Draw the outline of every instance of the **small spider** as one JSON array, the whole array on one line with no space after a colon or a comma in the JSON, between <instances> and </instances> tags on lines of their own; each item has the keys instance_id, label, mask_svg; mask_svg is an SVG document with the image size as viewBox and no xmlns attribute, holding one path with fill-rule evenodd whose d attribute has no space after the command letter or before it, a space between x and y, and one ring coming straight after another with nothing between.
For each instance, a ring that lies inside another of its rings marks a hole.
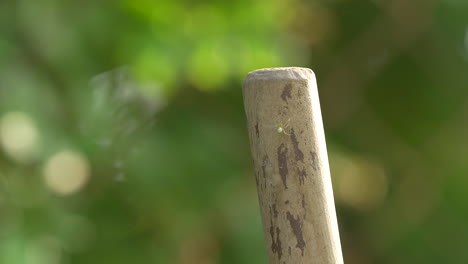
<instances>
[{"instance_id":1,"label":"small spider","mask_svg":"<svg viewBox=\"0 0 468 264\"><path fill-rule=\"evenodd\" d=\"M286 133L286 129L289 125L289 118L288 121L286 124L281 124L283 123L278 124L277 127L276 131L280 134L284 134L288 136L292 135L287 132Z\"/></svg>"}]
</instances>

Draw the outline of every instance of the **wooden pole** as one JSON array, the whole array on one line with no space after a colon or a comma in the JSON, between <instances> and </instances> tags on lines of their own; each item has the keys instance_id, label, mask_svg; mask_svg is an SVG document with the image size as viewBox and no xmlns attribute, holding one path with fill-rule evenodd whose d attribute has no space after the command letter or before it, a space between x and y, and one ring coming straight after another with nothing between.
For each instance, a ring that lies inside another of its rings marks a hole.
<instances>
[{"instance_id":1,"label":"wooden pole","mask_svg":"<svg viewBox=\"0 0 468 264\"><path fill-rule=\"evenodd\" d=\"M321 114L315 76L309 68L272 68L259 70L249 73L243 82L243 96L248 125L250 144L254 162L258 195L269 259L271 264L342 264L343 262L336 216Z\"/></svg>"}]
</instances>

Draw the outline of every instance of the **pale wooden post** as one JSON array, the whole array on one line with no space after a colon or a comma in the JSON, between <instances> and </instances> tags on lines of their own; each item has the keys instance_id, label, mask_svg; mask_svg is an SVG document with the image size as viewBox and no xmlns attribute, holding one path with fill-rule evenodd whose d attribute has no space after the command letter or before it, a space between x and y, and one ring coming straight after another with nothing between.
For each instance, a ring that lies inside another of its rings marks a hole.
<instances>
[{"instance_id":1,"label":"pale wooden post","mask_svg":"<svg viewBox=\"0 0 468 264\"><path fill-rule=\"evenodd\" d=\"M254 163L258 193L265 237L270 264L339 264L343 262L331 182L323 127L315 76L311 70L306 68L272 68L259 70L249 73L243 84L243 94L251 147Z\"/></svg>"}]
</instances>

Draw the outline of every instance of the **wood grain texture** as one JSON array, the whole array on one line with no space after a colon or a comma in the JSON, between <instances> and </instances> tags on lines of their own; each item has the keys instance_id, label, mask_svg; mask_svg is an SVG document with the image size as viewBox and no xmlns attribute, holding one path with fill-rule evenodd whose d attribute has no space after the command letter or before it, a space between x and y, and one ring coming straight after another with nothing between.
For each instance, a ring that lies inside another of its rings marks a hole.
<instances>
[{"instance_id":1,"label":"wood grain texture","mask_svg":"<svg viewBox=\"0 0 468 264\"><path fill-rule=\"evenodd\" d=\"M254 163L257 187L268 254L271 264L301 264L305 263L330 264L343 264L326 148L315 75L309 68L273 68L259 70L249 73L243 84L244 103L248 124L250 142ZM277 130L280 125L284 128L284 134Z\"/></svg>"}]
</instances>

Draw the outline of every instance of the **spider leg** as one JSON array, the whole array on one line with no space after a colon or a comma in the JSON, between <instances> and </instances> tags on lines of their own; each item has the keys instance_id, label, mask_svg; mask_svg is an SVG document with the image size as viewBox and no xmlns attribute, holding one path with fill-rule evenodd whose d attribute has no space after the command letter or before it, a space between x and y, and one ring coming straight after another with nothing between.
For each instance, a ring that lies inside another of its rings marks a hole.
<instances>
[{"instance_id":1,"label":"spider leg","mask_svg":"<svg viewBox=\"0 0 468 264\"><path fill-rule=\"evenodd\" d=\"M289 118L283 127L286 128L291 124L289 123L291 119L292 118Z\"/></svg>"}]
</instances>

